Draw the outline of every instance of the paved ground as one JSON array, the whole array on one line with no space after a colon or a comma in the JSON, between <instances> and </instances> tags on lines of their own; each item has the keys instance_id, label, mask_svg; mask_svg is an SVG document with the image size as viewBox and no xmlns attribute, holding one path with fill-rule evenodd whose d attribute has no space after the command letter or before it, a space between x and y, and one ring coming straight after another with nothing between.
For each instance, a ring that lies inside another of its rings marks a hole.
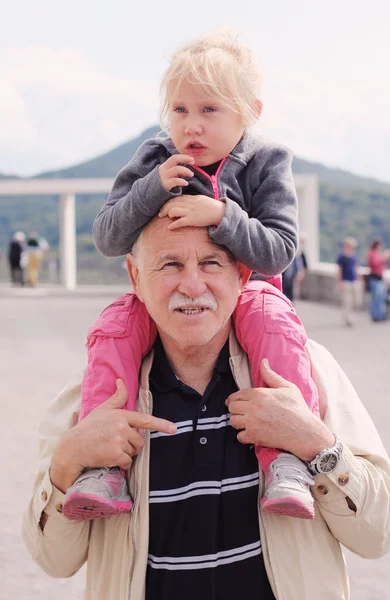
<instances>
[{"instance_id":1,"label":"paved ground","mask_svg":"<svg viewBox=\"0 0 390 600\"><path fill-rule=\"evenodd\" d=\"M0 451L4 459L1 466L2 492L0 496L0 560L2 576L2 598L25 600L81 600L84 577L83 572L68 580L53 580L43 574L30 559L20 539L20 526L21 514L32 485L37 455L36 441L38 425L45 408L84 360L84 336L88 326L118 291L108 292L90 297L86 293L75 296L47 296L43 290L26 290L15 294L3 288L0 292L0 375L2 383L2 399L0 407ZM355 385L380 432L388 451L390 451L390 401L387 375L390 364L390 321L383 324L371 324L364 313L359 314L355 329L347 329L342 326L338 311L332 307L300 302L297 307L311 337L325 345L337 358ZM390 556L376 561L366 561L348 554L353 600L384 600L390 594L384 593L390 568Z\"/></svg>"}]
</instances>

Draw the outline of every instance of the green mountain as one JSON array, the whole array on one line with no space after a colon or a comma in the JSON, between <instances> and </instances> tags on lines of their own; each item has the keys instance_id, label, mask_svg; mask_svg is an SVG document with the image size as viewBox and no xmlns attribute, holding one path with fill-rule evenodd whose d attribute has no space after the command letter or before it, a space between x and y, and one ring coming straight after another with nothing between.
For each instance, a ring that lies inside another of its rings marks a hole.
<instances>
[{"instance_id":1,"label":"green mountain","mask_svg":"<svg viewBox=\"0 0 390 600\"><path fill-rule=\"evenodd\" d=\"M333 262L343 239L346 235L352 235L358 239L360 258L363 263L368 244L373 237L380 236L384 239L386 246L390 248L390 184L373 179L358 176L343 170L330 168L320 164L295 157L292 170L297 174L313 173L318 175L320 184L320 230L321 260ZM54 196L33 197L0 197L0 247L5 248L13 232L17 230L28 232L34 230L45 236L54 249L58 244L58 198ZM113 177L129 161L140 144L145 140L156 135L160 129L155 126L147 129L139 136L103 154L77 165L62 169L38 174L35 178L58 178ZM92 221L105 200L103 195L84 195L77 198L77 235L80 257L87 254L94 257L94 266L88 268L100 268L103 260L94 250L91 234ZM0 178L10 178L10 176L0 173ZM113 266L112 259L108 259L107 265Z\"/></svg>"},{"instance_id":2,"label":"green mountain","mask_svg":"<svg viewBox=\"0 0 390 600\"><path fill-rule=\"evenodd\" d=\"M74 166L68 168L46 172L37 175L36 178L73 178L114 177L119 171L131 158L137 149L144 141L157 135L160 130L156 125L145 130L137 137L123 144L104 154Z\"/></svg>"},{"instance_id":3,"label":"green mountain","mask_svg":"<svg viewBox=\"0 0 390 600\"><path fill-rule=\"evenodd\" d=\"M16 175L15 175L0 173L0 180L18 179L20 179L20 177Z\"/></svg>"},{"instance_id":4,"label":"green mountain","mask_svg":"<svg viewBox=\"0 0 390 600\"><path fill-rule=\"evenodd\" d=\"M106 153L79 164L63 169L40 173L36 178L61 178L96 177L114 177L123 166L128 162L142 142L155 136L160 132L160 128L156 125L145 130L137 137L121 145ZM368 191L381 190L390 191L390 184L375 179L362 177L340 169L330 168L321 164L294 157L293 170L295 174L314 174L318 175L320 182L344 189L364 189Z\"/></svg>"}]
</instances>

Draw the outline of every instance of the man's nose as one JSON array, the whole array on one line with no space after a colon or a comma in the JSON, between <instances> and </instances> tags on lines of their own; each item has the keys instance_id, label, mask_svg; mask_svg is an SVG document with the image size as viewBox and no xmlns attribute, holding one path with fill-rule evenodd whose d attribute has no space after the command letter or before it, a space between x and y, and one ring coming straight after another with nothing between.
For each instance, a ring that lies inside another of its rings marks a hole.
<instances>
[{"instance_id":1,"label":"man's nose","mask_svg":"<svg viewBox=\"0 0 390 600\"><path fill-rule=\"evenodd\" d=\"M180 283L178 287L178 291L183 294L184 294L190 298L196 298L200 296L207 291L207 287L201 275L198 271L187 271L182 274Z\"/></svg>"}]
</instances>

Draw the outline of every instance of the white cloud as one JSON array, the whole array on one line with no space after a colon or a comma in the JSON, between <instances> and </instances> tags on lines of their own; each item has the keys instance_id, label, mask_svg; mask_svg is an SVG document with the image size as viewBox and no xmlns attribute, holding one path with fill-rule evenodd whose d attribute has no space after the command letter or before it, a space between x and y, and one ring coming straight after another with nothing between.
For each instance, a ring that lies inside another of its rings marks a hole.
<instances>
[{"instance_id":1,"label":"white cloud","mask_svg":"<svg viewBox=\"0 0 390 600\"><path fill-rule=\"evenodd\" d=\"M31 46L26 48L0 49L0 80L4 82L0 88L0 103L2 127L0 131L0 172L10 171L26 174L72 164L103 152L142 130L144 125L155 121L157 116L158 96L157 86L152 82L127 79L111 76L86 60L82 53L68 49L55 50L44 46Z\"/></svg>"},{"instance_id":2,"label":"white cloud","mask_svg":"<svg viewBox=\"0 0 390 600\"><path fill-rule=\"evenodd\" d=\"M0 147L2 147L10 152L15 151L22 146L32 148L37 135L36 129L33 126L22 96L18 89L10 82L0 79L0 120L1 124L0 131Z\"/></svg>"},{"instance_id":3,"label":"white cloud","mask_svg":"<svg viewBox=\"0 0 390 600\"><path fill-rule=\"evenodd\" d=\"M53 90L57 93L64 94L95 95L119 94L138 99L141 93L148 97L153 86L144 81L135 81L113 77L103 72L95 65L87 61L81 52L71 49L53 49L39 44L25 48L9 48L0 51L0 71L1 75L22 89L27 89L33 87L39 87L48 91Z\"/></svg>"},{"instance_id":4,"label":"white cloud","mask_svg":"<svg viewBox=\"0 0 390 600\"><path fill-rule=\"evenodd\" d=\"M97 155L125 141L157 121L158 101L158 81L131 79L131 61L129 60L128 77L111 75L85 57L82 52L67 48L55 49L40 44L23 48L0 49L0 172L8 171L27 174L73 164ZM264 110L260 125L267 134L291 147L298 156L388 180L388 141L390 137L390 83L384 78L379 78L375 70L362 69L362 74L324 69L316 63L315 70L293 69L271 66L265 69Z\"/></svg>"},{"instance_id":5,"label":"white cloud","mask_svg":"<svg viewBox=\"0 0 390 600\"><path fill-rule=\"evenodd\" d=\"M266 85L264 89L264 110L261 124L265 132L291 146L297 155L333 166L337 166L368 175L389 179L385 162L390 134L390 115L388 108L390 101L390 83L382 80L372 79L366 74L362 80L350 80L346 77L330 80L317 74L298 71L285 71L281 69L273 69L266 73Z\"/></svg>"}]
</instances>

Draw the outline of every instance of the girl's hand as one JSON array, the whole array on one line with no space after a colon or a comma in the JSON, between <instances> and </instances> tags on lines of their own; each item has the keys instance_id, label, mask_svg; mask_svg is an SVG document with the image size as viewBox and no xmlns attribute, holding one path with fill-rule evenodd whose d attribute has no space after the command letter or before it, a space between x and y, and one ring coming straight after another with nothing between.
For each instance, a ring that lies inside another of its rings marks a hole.
<instances>
[{"instance_id":1,"label":"girl's hand","mask_svg":"<svg viewBox=\"0 0 390 600\"><path fill-rule=\"evenodd\" d=\"M182 163L193 164L195 159L189 155L176 154L167 159L158 169L159 177L164 188L169 191L173 188L179 186L183 187L189 185L188 181L183 177L193 177L193 173L189 168L184 166Z\"/></svg>"},{"instance_id":2,"label":"girl's hand","mask_svg":"<svg viewBox=\"0 0 390 600\"><path fill-rule=\"evenodd\" d=\"M196 226L200 227L205 226L219 225L224 215L225 207L225 203L219 200L203 195L182 195L182 196L169 200L163 207L159 213L159 217L167 216L176 220L167 227L170 229L175 229L187 226Z\"/></svg>"}]
</instances>

